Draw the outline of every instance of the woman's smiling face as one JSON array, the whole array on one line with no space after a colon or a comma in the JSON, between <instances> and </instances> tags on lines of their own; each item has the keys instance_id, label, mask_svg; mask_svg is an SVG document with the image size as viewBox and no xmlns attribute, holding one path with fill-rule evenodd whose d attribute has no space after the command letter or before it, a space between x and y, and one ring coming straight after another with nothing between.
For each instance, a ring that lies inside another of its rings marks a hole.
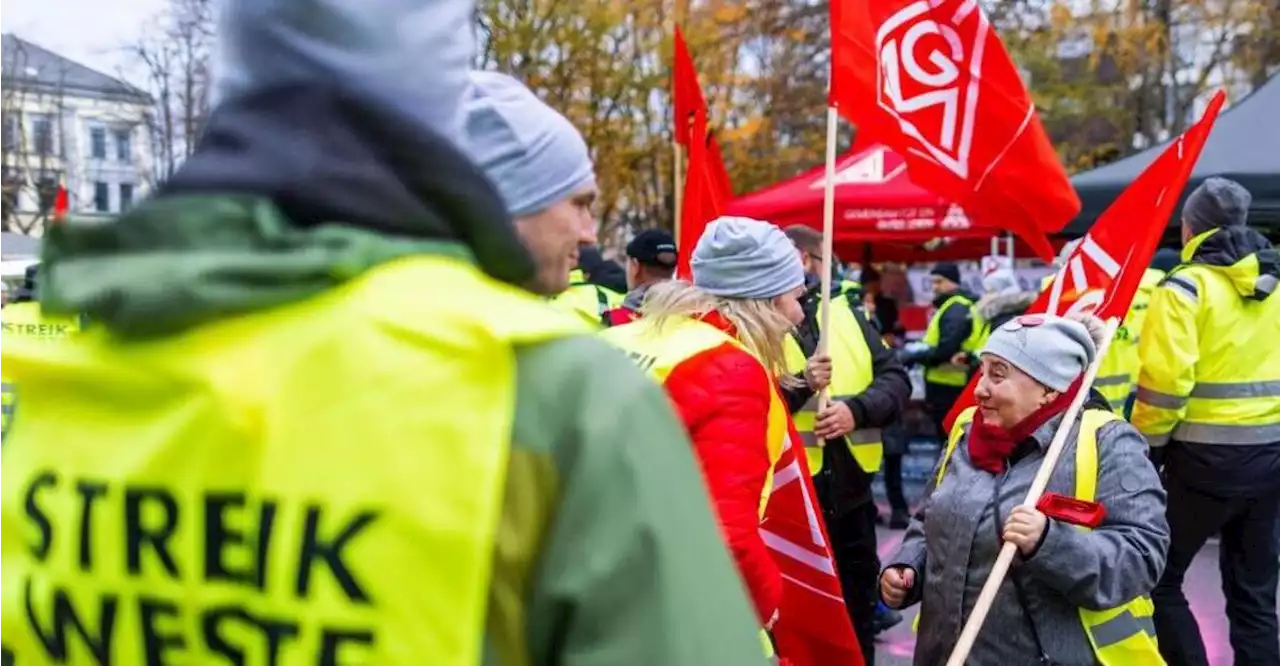
<instances>
[{"instance_id":1,"label":"woman's smiling face","mask_svg":"<svg viewBox=\"0 0 1280 666\"><path fill-rule=\"evenodd\" d=\"M984 354L981 359L981 376L975 390L975 397L986 423L1009 429L1019 424L1038 409L1056 398L1058 394L1038 382L1006 360L993 354Z\"/></svg>"}]
</instances>

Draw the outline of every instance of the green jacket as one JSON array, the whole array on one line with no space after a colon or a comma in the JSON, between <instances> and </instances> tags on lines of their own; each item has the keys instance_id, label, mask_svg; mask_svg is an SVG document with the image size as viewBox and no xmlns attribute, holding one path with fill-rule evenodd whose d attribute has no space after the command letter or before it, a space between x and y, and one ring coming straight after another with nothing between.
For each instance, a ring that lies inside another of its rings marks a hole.
<instances>
[{"instance_id":1,"label":"green jacket","mask_svg":"<svg viewBox=\"0 0 1280 666\"><path fill-rule=\"evenodd\" d=\"M516 416L487 620L484 664L495 666L657 664L670 666L764 663L756 623L733 564L723 545L687 438L661 391L623 355L595 337L584 334L518 350ZM496 196L476 179L467 180L466 164L438 171L453 179L450 206L425 207L419 214L388 217L401 226L388 234L388 223L351 206L350 192L321 188L307 207L285 204L270 180L291 172L260 171L259 195L204 194L241 191L228 183L253 168L252 159L227 170L240 157L221 155L222 165L198 152L161 195L109 224L54 227L47 234L42 306L53 313L81 313L120 340L164 338L239 314L262 311L321 295L383 262L415 253L434 252L471 258L492 275L515 283L531 270L527 257L509 256L517 244L508 221L491 213ZM288 152L266 132L232 150ZM422 403L429 410L432 393L449 387L423 385ZM458 194L461 181L481 191ZM324 221L360 217L349 225ZM474 194L478 205L457 206ZM358 202L388 200L372 194Z\"/></svg>"}]
</instances>

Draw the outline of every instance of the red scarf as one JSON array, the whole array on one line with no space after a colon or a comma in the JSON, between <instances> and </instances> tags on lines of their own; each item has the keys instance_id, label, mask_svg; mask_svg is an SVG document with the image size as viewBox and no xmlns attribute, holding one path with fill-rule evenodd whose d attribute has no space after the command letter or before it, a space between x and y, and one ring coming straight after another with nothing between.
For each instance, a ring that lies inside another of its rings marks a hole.
<instances>
[{"instance_id":1,"label":"red scarf","mask_svg":"<svg viewBox=\"0 0 1280 666\"><path fill-rule=\"evenodd\" d=\"M968 436L968 448L971 461L974 466L994 474L998 474L1004 471L1006 462L1019 444L1033 435L1036 430L1049 420L1066 410L1080 385L1079 379L1050 403L1042 406L1013 427L1008 429L992 424L986 423L980 408L976 414Z\"/></svg>"}]
</instances>

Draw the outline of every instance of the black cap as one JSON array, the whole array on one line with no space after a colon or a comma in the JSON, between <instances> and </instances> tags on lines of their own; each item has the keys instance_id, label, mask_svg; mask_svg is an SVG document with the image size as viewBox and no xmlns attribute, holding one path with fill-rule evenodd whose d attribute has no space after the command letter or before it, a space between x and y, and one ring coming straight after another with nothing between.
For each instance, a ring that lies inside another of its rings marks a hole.
<instances>
[{"instance_id":1,"label":"black cap","mask_svg":"<svg viewBox=\"0 0 1280 666\"><path fill-rule=\"evenodd\" d=\"M643 264L671 268L675 268L677 261L677 249L673 236L668 232L661 229L652 228L643 230L636 235L626 246L626 252L627 256Z\"/></svg>"},{"instance_id":2,"label":"black cap","mask_svg":"<svg viewBox=\"0 0 1280 666\"><path fill-rule=\"evenodd\" d=\"M949 280L954 283L961 284L961 278L959 268L955 263L947 262L942 262L935 265L930 274L942 277Z\"/></svg>"}]
</instances>

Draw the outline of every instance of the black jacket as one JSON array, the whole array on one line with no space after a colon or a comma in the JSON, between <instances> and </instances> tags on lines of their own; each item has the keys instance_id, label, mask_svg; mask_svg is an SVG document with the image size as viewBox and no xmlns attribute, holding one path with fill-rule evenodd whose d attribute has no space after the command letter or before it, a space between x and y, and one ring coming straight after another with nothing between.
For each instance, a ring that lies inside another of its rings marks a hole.
<instances>
[{"instance_id":1,"label":"black jacket","mask_svg":"<svg viewBox=\"0 0 1280 666\"><path fill-rule=\"evenodd\" d=\"M937 345L920 351L902 354L904 364L918 364L930 367L948 364L954 355L959 352L964 341L971 334L973 322L970 308L961 304L953 304L939 314L939 341ZM953 296L962 295L976 301L977 299L963 289L953 294L938 294L933 301L935 308L941 308L943 304Z\"/></svg>"},{"instance_id":2,"label":"black jacket","mask_svg":"<svg viewBox=\"0 0 1280 666\"><path fill-rule=\"evenodd\" d=\"M899 420L904 406L910 397L911 387L906 371L893 350L884 345L877 330L869 322L859 306L848 303L871 352L873 382L857 395L843 398L859 428L883 428ZM863 472L841 440L830 440L824 450L823 475L831 475L819 487L819 498L826 511L844 513L871 500L871 475ZM797 340L807 358L817 350L818 331L819 290L812 287L801 302L806 318L796 331ZM807 385L783 390L789 408L794 414L815 394ZM844 302L833 302L833 307L844 306Z\"/></svg>"},{"instance_id":3,"label":"black jacket","mask_svg":"<svg viewBox=\"0 0 1280 666\"><path fill-rule=\"evenodd\" d=\"M628 291L627 284L626 272L617 262L605 259L598 248L593 246L580 247L579 267L585 275L587 282L610 289L620 294L624 294Z\"/></svg>"}]
</instances>

